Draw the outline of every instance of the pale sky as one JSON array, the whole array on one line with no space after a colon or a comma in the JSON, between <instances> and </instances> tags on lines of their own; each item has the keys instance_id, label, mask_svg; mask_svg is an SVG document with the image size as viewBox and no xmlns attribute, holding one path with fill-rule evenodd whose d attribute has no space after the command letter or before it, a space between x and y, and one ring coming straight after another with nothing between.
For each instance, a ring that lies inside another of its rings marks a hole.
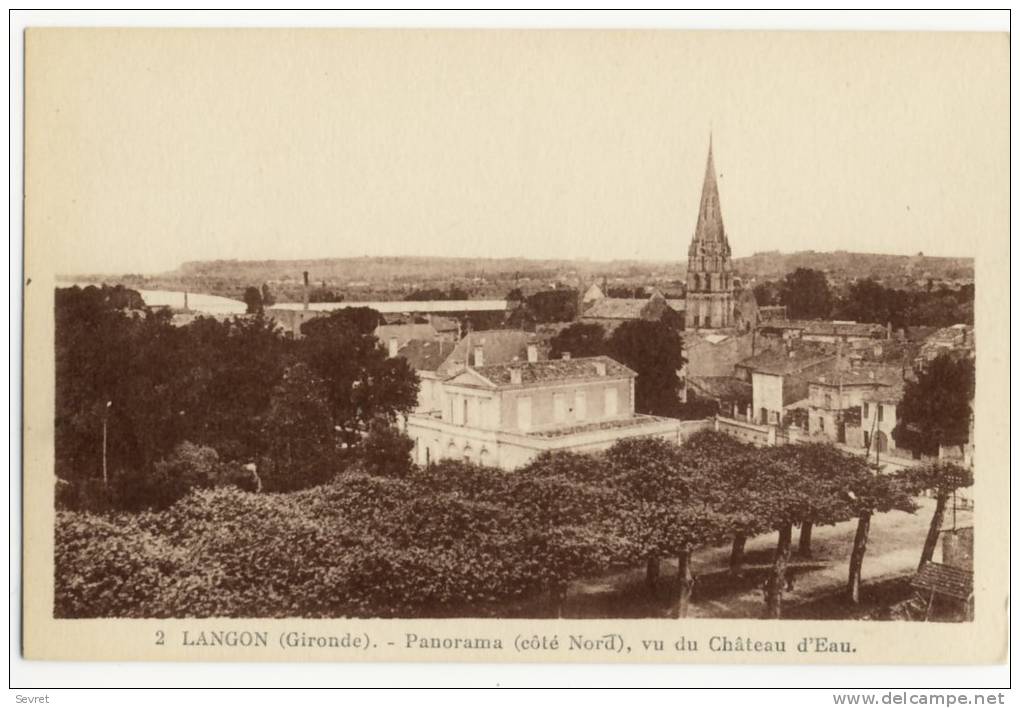
<instances>
[{"instance_id":1,"label":"pale sky","mask_svg":"<svg viewBox=\"0 0 1020 708\"><path fill-rule=\"evenodd\" d=\"M763 33L245 30L134 30L29 30L26 79L26 221L29 237L52 242L55 272L151 272L172 269L185 260L414 255L683 260L694 228L711 129L724 219L735 256L766 250L837 250L970 256L977 240L1003 240L1008 223L1008 36L1004 34L767 34Z\"/></svg>"}]
</instances>

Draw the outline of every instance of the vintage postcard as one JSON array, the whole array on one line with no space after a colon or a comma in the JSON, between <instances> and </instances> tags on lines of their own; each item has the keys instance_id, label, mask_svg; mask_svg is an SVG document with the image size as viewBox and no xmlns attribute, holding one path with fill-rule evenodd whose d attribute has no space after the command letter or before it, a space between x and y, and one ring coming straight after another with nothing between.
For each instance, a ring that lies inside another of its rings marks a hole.
<instances>
[{"instance_id":1,"label":"vintage postcard","mask_svg":"<svg viewBox=\"0 0 1020 708\"><path fill-rule=\"evenodd\" d=\"M1007 657L1009 432L1008 428L1009 40L1006 34L471 30L29 28L25 37L23 655L34 660L854 663L999 663Z\"/></svg>"}]
</instances>

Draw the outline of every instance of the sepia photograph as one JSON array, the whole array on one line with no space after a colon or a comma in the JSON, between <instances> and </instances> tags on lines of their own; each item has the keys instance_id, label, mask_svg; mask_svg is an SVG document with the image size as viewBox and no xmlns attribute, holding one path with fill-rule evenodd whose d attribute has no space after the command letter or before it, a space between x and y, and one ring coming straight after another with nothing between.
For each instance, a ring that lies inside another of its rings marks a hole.
<instances>
[{"instance_id":1,"label":"sepia photograph","mask_svg":"<svg viewBox=\"0 0 1020 708\"><path fill-rule=\"evenodd\" d=\"M669 661L888 661L890 632L913 632L916 645L891 660L928 662L939 652L924 637L957 644L953 656L1004 660L1008 591L985 543L1007 543L1008 425L993 409L1009 395L980 369L1008 376L1008 328L995 324L1008 283L1009 215L1008 34L475 30L28 28L25 63L25 651L43 658L137 655L80 644L106 631L137 634L150 656L220 658L363 651L368 658L472 660L503 650L550 660L597 661L608 655ZM57 647L54 631L80 642ZM979 647L977 625L994 630Z\"/></svg>"}]
</instances>

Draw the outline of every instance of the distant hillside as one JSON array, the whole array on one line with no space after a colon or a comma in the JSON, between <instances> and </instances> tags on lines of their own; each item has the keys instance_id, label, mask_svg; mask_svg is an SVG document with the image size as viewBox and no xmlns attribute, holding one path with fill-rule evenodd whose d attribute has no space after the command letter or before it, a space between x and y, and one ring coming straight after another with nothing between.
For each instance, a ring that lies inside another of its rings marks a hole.
<instances>
[{"instance_id":1,"label":"distant hillside","mask_svg":"<svg viewBox=\"0 0 1020 708\"><path fill-rule=\"evenodd\" d=\"M931 257L920 254L910 256L858 253L844 251L828 252L808 251L786 254L774 251L755 254L749 257L734 259L734 268L742 274L758 279L778 279L798 268L809 268L822 271L828 274L831 280L838 281L867 277L890 282L901 279L965 280L974 278L974 263L972 258Z\"/></svg>"},{"instance_id":2,"label":"distant hillside","mask_svg":"<svg viewBox=\"0 0 1020 708\"><path fill-rule=\"evenodd\" d=\"M261 261L227 260L185 262L175 271L154 275L79 275L67 277L80 282L120 283L135 288L186 290L240 298L246 287L266 283L279 301L300 300L302 273L308 271L312 287L348 300L400 299L417 289L456 286L473 298L504 297L511 288L520 287L526 294L558 285L577 288L605 279L612 285L656 286L668 292L679 293L685 278L685 261L628 261L550 260L517 258L365 257ZM836 286L853 279L871 277L891 287L921 287L928 278L938 282L973 280L973 259L851 253L841 251L833 253L803 252L788 254L770 252L734 259L734 270L746 281L777 280L800 266L825 271Z\"/></svg>"}]
</instances>

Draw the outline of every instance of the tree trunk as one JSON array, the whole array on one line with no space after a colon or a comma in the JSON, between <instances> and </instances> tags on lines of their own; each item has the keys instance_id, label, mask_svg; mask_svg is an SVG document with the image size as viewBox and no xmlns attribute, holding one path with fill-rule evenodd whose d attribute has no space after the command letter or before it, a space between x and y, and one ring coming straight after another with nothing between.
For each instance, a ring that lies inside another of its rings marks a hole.
<instances>
[{"instance_id":1,"label":"tree trunk","mask_svg":"<svg viewBox=\"0 0 1020 708\"><path fill-rule=\"evenodd\" d=\"M658 583L660 576L660 559L658 555L653 553L648 556L646 566L646 586L649 591L654 591Z\"/></svg>"},{"instance_id":2,"label":"tree trunk","mask_svg":"<svg viewBox=\"0 0 1020 708\"><path fill-rule=\"evenodd\" d=\"M551 591L556 616L559 620L563 618L565 604L567 593L567 583L559 582L554 584Z\"/></svg>"},{"instance_id":3,"label":"tree trunk","mask_svg":"<svg viewBox=\"0 0 1020 708\"><path fill-rule=\"evenodd\" d=\"M939 490L936 500L936 506L924 545L918 568L920 569L925 563L932 560L938 541L944 519L945 511L948 499L948 493Z\"/></svg>"},{"instance_id":4,"label":"tree trunk","mask_svg":"<svg viewBox=\"0 0 1020 708\"><path fill-rule=\"evenodd\" d=\"M744 554L747 537L743 534L738 534L733 537L732 547L729 565L729 572L731 576L738 577L742 575L743 571Z\"/></svg>"},{"instance_id":5,"label":"tree trunk","mask_svg":"<svg viewBox=\"0 0 1020 708\"><path fill-rule=\"evenodd\" d=\"M866 551L872 513L868 511L860 514L851 554L849 567L848 592L850 601L855 604L860 604L861 573L863 562Z\"/></svg>"},{"instance_id":6,"label":"tree trunk","mask_svg":"<svg viewBox=\"0 0 1020 708\"><path fill-rule=\"evenodd\" d=\"M786 572L791 550L792 534L792 524L786 524L780 528L778 541L775 553L772 570L765 586L766 612L766 618L777 619L781 618L781 606L783 589L786 585Z\"/></svg>"},{"instance_id":7,"label":"tree trunk","mask_svg":"<svg viewBox=\"0 0 1020 708\"><path fill-rule=\"evenodd\" d=\"M688 614L690 601L694 584L694 579L691 570L691 552L689 548L678 554L678 567L676 581L676 598L671 612L672 618L685 618Z\"/></svg>"},{"instance_id":8,"label":"tree trunk","mask_svg":"<svg viewBox=\"0 0 1020 708\"><path fill-rule=\"evenodd\" d=\"M799 538L798 556L805 558L811 558L811 544L813 525L813 521L807 520L802 522Z\"/></svg>"}]
</instances>

